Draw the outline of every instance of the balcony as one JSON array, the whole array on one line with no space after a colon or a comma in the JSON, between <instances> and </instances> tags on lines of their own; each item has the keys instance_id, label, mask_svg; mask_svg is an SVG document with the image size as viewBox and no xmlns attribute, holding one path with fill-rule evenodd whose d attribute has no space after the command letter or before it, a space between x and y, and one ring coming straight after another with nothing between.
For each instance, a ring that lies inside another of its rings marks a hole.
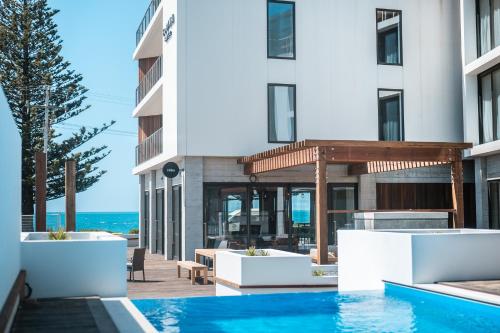
<instances>
[{"instance_id":1,"label":"balcony","mask_svg":"<svg viewBox=\"0 0 500 333\"><path fill-rule=\"evenodd\" d=\"M143 18L136 32L136 45L138 45L147 29L153 17L161 2L161 0L152 0L149 5Z\"/></svg>"},{"instance_id":2,"label":"balcony","mask_svg":"<svg viewBox=\"0 0 500 333\"><path fill-rule=\"evenodd\" d=\"M138 145L136 147L136 166L137 166L161 154L163 150L163 131L161 127L159 130L158 130L148 137Z\"/></svg>"},{"instance_id":3,"label":"balcony","mask_svg":"<svg viewBox=\"0 0 500 333\"><path fill-rule=\"evenodd\" d=\"M151 90L155 84L159 81L162 76L163 72L162 67L162 56L160 56L155 62L149 70L144 76L136 90L136 107Z\"/></svg>"}]
</instances>

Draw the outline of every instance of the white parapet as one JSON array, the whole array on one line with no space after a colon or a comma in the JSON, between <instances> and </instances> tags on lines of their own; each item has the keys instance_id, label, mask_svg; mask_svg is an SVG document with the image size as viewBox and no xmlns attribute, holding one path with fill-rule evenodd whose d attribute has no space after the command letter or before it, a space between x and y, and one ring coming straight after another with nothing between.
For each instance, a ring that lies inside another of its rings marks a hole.
<instances>
[{"instance_id":1,"label":"white parapet","mask_svg":"<svg viewBox=\"0 0 500 333\"><path fill-rule=\"evenodd\" d=\"M455 229L421 230L338 230L338 246L339 258L338 267L340 291L370 290L383 289L383 280L407 285L432 283L450 281L500 279L500 231L495 230Z\"/></svg>"},{"instance_id":2,"label":"white parapet","mask_svg":"<svg viewBox=\"0 0 500 333\"><path fill-rule=\"evenodd\" d=\"M95 296L106 297L121 297L127 295L126 274L127 250L127 240L104 232L68 232L69 240L48 240L48 233L21 233L21 267L27 271L27 281L33 290L32 298L73 297Z\"/></svg>"},{"instance_id":3,"label":"white parapet","mask_svg":"<svg viewBox=\"0 0 500 333\"><path fill-rule=\"evenodd\" d=\"M314 266L312 265L310 256L276 250L266 250L268 256L247 256L244 251L238 251L222 251L217 253L216 258L216 268L217 280L230 286L240 288L263 287L285 287L308 286L335 286L337 282L336 276L313 276L313 270L322 270L320 266ZM331 270L331 266L324 269L325 274Z\"/></svg>"}]
</instances>

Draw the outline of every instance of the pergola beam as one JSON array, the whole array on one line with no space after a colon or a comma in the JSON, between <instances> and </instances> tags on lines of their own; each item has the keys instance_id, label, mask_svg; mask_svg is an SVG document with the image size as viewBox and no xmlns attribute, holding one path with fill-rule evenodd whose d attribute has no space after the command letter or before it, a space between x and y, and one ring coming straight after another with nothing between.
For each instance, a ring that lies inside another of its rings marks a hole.
<instances>
[{"instance_id":1,"label":"pergola beam","mask_svg":"<svg viewBox=\"0 0 500 333\"><path fill-rule=\"evenodd\" d=\"M348 175L353 176L357 176L361 175L404 170L411 169L443 165L450 164L446 162L411 162L399 161L395 162L379 161L373 161L373 162L350 164L348 168Z\"/></svg>"}]
</instances>

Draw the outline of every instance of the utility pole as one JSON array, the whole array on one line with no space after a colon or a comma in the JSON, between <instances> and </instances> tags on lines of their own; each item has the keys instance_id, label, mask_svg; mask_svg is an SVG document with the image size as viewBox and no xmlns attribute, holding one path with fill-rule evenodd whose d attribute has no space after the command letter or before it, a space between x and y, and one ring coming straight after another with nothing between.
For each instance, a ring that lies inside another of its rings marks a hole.
<instances>
[{"instance_id":1,"label":"utility pole","mask_svg":"<svg viewBox=\"0 0 500 333\"><path fill-rule=\"evenodd\" d=\"M47 154L48 150L48 146L49 124L49 110L50 90L50 86L46 84L45 89L45 102L44 127L44 153Z\"/></svg>"}]
</instances>

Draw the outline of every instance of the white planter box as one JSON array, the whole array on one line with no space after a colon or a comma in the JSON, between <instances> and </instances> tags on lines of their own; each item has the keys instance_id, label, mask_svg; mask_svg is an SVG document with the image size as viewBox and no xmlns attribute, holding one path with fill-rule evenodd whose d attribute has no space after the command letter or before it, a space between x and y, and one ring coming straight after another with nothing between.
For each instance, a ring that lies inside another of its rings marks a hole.
<instances>
[{"instance_id":1,"label":"white planter box","mask_svg":"<svg viewBox=\"0 0 500 333\"><path fill-rule=\"evenodd\" d=\"M48 240L48 233L21 233L21 267L27 271L27 281L33 289L32 298L70 297L96 296L105 297L118 297L127 295L126 273L127 251L127 240L104 232L69 232L70 240L54 241Z\"/></svg>"},{"instance_id":2,"label":"white planter box","mask_svg":"<svg viewBox=\"0 0 500 333\"><path fill-rule=\"evenodd\" d=\"M454 229L442 229L440 230L384 230L380 231L344 230L338 231L339 247L339 261L338 265L339 275L339 290L346 291L384 289L382 280L409 285L452 281L500 279L500 231L496 230Z\"/></svg>"},{"instance_id":3,"label":"white planter box","mask_svg":"<svg viewBox=\"0 0 500 333\"><path fill-rule=\"evenodd\" d=\"M336 285L336 277L330 276L324 276L316 277L312 276L312 270L322 268L318 266L313 267L309 256L277 250L265 250L271 255L267 256L246 256L244 251L221 251L216 254L216 264L217 280L228 283L233 286L246 288L250 287L314 286L329 286Z\"/></svg>"}]
</instances>

